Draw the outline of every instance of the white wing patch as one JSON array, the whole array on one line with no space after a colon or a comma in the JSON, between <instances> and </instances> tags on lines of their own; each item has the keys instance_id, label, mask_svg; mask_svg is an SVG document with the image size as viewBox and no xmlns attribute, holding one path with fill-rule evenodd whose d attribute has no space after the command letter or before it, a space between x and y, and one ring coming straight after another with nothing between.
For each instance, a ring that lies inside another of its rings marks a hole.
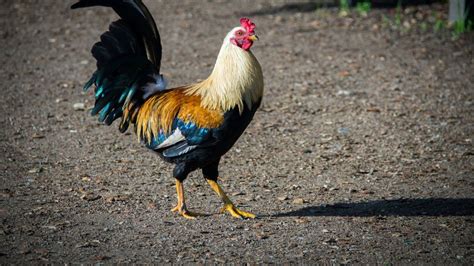
<instances>
[{"instance_id":1,"label":"white wing patch","mask_svg":"<svg viewBox=\"0 0 474 266\"><path fill-rule=\"evenodd\" d=\"M182 134L180 130L177 128L176 128L172 135L171 135L156 148L159 149L171 146L175 144L184 140L185 140L185 138Z\"/></svg>"}]
</instances>

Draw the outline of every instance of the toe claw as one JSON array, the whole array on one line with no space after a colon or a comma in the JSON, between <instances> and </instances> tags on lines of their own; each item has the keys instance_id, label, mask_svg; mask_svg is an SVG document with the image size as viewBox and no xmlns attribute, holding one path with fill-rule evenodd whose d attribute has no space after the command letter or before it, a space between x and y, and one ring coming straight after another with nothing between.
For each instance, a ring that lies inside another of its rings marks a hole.
<instances>
[{"instance_id":1,"label":"toe claw","mask_svg":"<svg viewBox=\"0 0 474 266\"><path fill-rule=\"evenodd\" d=\"M239 214L244 217L247 218L253 219L257 216L251 213L239 210L238 209Z\"/></svg>"},{"instance_id":2,"label":"toe claw","mask_svg":"<svg viewBox=\"0 0 474 266\"><path fill-rule=\"evenodd\" d=\"M179 213L185 218L188 219L196 219L197 215L192 213L188 211L184 212Z\"/></svg>"},{"instance_id":3,"label":"toe claw","mask_svg":"<svg viewBox=\"0 0 474 266\"><path fill-rule=\"evenodd\" d=\"M230 205L226 205L221 209L221 213L228 212L233 216L233 217L242 219L247 218L248 218L252 219L256 217L254 214L240 210L233 205L232 205L228 204Z\"/></svg>"},{"instance_id":4,"label":"toe claw","mask_svg":"<svg viewBox=\"0 0 474 266\"><path fill-rule=\"evenodd\" d=\"M173 212L177 212L182 216L185 218L190 219L195 219L199 216L206 216L206 214L199 213L188 211L186 207L185 206L181 206L177 205L177 206L170 210Z\"/></svg>"}]
</instances>

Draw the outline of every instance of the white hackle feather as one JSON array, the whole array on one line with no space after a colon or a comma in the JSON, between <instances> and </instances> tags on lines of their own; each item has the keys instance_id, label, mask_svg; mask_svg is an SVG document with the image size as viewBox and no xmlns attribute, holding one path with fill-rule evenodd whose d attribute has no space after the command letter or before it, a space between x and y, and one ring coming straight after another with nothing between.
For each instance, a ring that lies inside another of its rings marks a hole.
<instances>
[{"instance_id":1,"label":"white hackle feather","mask_svg":"<svg viewBox=\"0 0 474 266\"><path fill-rule=\"evenodd\" d=\"M201 105L206 108L213 109L219 109L223 111L227 111L237 106L241 113L243 110L243 103L251 110L253 104L262 97L264 84L263 81L263 76L260 64L250 50L246 51L231 43L230 40L234 35L237 30L245 30L241 27L237 27L227 34L219 53L213 70L209 77L205 80L187 87L187 94L201 95Z\"/></svg>"}]
</instances>

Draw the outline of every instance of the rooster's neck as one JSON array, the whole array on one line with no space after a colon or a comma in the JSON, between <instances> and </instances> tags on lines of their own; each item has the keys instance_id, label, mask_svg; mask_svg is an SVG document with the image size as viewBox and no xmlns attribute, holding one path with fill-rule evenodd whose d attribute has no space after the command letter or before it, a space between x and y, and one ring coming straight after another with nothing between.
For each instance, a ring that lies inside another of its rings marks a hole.
<instances>
[{"instance_id":1,"label":"rooster's neck","mask_svg":"<svg viewBox=\"0 0 474 266\"><path fill-rule=\"evenodd\" d=\"M246 51L228 42L224 41L215 64L213 71L207 79L199 83L189 86L188 93L201 96L201 105L207 108L214 109L219 109L223 111L227 111L237 106L242 113L244 104L250 109L257 102L261 99L263 92L263 76L260 64L255 57L250 51Z\"/></svg>"}]
</instances>

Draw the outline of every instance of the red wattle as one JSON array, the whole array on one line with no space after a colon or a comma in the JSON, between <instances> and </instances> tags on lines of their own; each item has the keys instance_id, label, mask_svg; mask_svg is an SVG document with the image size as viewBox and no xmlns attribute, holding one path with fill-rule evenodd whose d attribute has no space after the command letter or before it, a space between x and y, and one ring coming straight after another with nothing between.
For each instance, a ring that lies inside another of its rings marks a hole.
<instances>
[{"instance_id":1,"label":"red wattle","mask_svg":"<svg viewBox=\"0 0 474 266\"><path fill-rule=\"evenodd\" d=\"M249 50L253 43L251 41L245 40L242 45L241 48L247 51Z\"/></svg>"}]
</instances>

